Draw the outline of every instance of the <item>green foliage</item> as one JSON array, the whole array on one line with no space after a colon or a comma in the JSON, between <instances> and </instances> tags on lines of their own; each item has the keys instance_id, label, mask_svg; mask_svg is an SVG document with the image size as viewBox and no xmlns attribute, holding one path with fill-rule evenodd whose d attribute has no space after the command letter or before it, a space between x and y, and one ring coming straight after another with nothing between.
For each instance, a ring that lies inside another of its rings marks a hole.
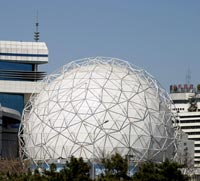
<instances>
[{"instance_id":1,"label":"green foliage","mask_svg":"<svg viewBox=\"0 0 200 181\"><path fill-rule=\"evenodd\" d=\"M82 158L80 158L78 159L72 156L69 163L67 160L66 165L66 166L60 173L65 176L66 180L77 181L86 181L90 180L89 176L90 176L89 174L90 168L88 164L84 162Z\"/></svg>"},{"instance_id":2,"label":"green foliage","mask_svg":"<svg viewBox=\"0 0 200 181\"><path fill-rule=\"evenodd\" d=\"M86 162L84 162L82 158L76 159L78 158L72 157L71 158L69 162L67 161L65 166L64 169L59 172L56 171L56 164L51 164L49 170L44 170L42 173L37 169L36 168L32 174L29 168L27 172L16 174L18 173L14 173L12 174L8 172L6 174L4 173L0 174L0 181L8 180L9 181L90 181L89 174L90 168Z\"/></svg>"},{"instance_id":3,"label":"green foliage","mask_svg":"<svg viewBox=\"0 0 200 181\"><path fill-rule=\"evenodd\" d=\"M132 177L127 176L128 164L127 159L122 157L117 153L109 158L103 159L102 162L105 167L105 172L106 173L95 179L101 181L121 181L119 180L128 181L187 181L189 178L182 174L180 170L183 166L175 162L171 162L167 160L161 164L149 162L143 163L139 165L138 172ZM37 180L44 181L90 181L90 166L81 158L78 159L74 157L71 157L70 161L67 161L65 167L59 172L56 171L57 169L55 164L51 164L49 170L44 170L42 173L36 168L33 174L30 169L26 172L9 172L9 170L6 172L0 172L0 181L5 181L3 180L12 181L39 181Z\"/></svg>"},{"instance_id":4,"label":"green foliage","mask_svg":"<svg viewBox=\"0 0 200 181\"><path fill-rule=\"evenodd\" d=\"M147 163L140 165L139 170L138 172L134 174L133 179L135 181L158 181L163 180L163 178L161 174L160 175L158 165L150 162L147 162Z\"/></svg>"},{"instance_id":5,"label":"green foliage","mask_svg":"<svg viewBox=\"0 0 200 181\"><path fill-rule=\"evenodd\" d=\"M170 162L167 160L164 162L159 164L150 162L144 163L140 165L139 170L138 172L134 174L133 179L135 181L161 181L159 180L166 181L187 181L188 179L189 178L181 173L180 169L183 166L175 162Z\"/></svg>"},{"instance_id":6,"label":"green foliage","mask_svg":"<svg viewBox=\"0 0 200 181\"><path fill-rule=\"evenodd\" d=\"M101 180L118 180L122 179L124 180L128 180L130 179L127 174L128 166L128 162L126 158L124 159L119 153L115 153L117 154L111 156L111 158L107 158L102 160L103 163L105 167L105 175L100 175L102 176L98 179Z\"/></svg>"}]
</instances>

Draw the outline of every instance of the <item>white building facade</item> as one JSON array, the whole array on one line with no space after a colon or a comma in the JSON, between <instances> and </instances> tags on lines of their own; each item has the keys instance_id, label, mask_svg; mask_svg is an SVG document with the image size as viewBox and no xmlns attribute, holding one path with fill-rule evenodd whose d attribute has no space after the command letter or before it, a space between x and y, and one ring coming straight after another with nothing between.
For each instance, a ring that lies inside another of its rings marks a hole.
<instances>
[{"instance_id":1,"label":"white building facade","mask_svg":"<svg viewBox=\"0 0 200 181\"><path fill-rule=\"evenodd\" d=\"M180 127L182 131L186 133L188 135L188 139L194 141L194 156L193 154L194 161L194 165L197 169L198 168L200 167L200 87L194 88L193 85L189 85L185 84L186 85L176 85L170 86L170 95L174 103L172 107L172 112L177 113L177 117L176 121ZM192 156L187 155L188 159Z\"/></svg>"},{"instance_id":2,"label":"white building facade","mask_svg":"<svg viewBox=\"0 0 200 181\"><path fill-rule=\"evenodd\" d=\"M1 103L0 110L0 158L10 158L17 157L18 153L17 148L17 134L20 122L23 109L29 98L32 93L36 93L39 89L40 85L39 80L42 80L46 73L38 71L38 66L48 62L48 48L44 42L29 42L7 41L0 41L0 105Z\"/></svg>"}]
</instances>

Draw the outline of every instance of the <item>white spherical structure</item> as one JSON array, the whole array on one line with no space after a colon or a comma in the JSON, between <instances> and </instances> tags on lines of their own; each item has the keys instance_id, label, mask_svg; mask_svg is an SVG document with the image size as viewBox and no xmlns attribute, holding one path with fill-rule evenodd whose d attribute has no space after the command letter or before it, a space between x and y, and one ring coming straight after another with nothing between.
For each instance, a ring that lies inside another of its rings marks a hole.
<instances>
[{"instance_id":1,"label":"white spherical structure","mask_svg":"<svg viewBox=\"0 0 200 181\"><path fill-rule=\"evenodd\" d=\"M101 158L106 155L118 152L123 156L130 155L133 160L137 162L146 160L161 161L165 158L172 158L175 147L174 129L172 123L172 115L170 111L170 100L168 94L163 90L155 79L145 71L119 59L111 58L96 57L84 59L72 62L66 65L58 72L47 77L44 81L45 85L39 94L31 98L29 104L25 107L19 135L21 153L23 158L29 158L36 163L39 161L48 162L60 158L67 159L72 156L79 157L86 159Z\"/></svg>"}]
</instances>

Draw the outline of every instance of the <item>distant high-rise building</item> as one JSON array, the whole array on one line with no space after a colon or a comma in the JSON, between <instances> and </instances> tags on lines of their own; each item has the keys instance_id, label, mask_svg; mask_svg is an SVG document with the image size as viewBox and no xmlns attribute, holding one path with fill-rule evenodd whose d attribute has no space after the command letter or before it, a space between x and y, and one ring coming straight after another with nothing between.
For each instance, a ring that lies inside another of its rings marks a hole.
<instances>
[{"instance_id":1,"label":"distant high-rise building","mask_svg":"<svg viewBox=\"0 0 200 181\"><path fill-rule=\"evenodd\" d=\"M46 74L43 72L38 71L38 65L48 63L48 48L44 42L29 42L7 41L0 41L0 158L11 158L16 157L18 153L17 148L18 143L17 138L18 129L23 109L29 98L32 93L37 93L36 87L40 86L38 80L42 80Z\"/></svg>"},{"instance_id":2,"label":"distant high-rise building","mask_svg":"<svg viewBox=\"0 0 200 181\"><path fill-rule=\"evenodd\" d=\"M200 167L200 85L196 86L198 87L196 89L191 83L190 85L186 84L182 85L181 84L177 85L171 85L170 88L170 94L174 104L172 107L172 111L177 114L177 119L176 121L180 127L182 131L188 134L188 139L194 141L194 163L196 168ZM190 159L189 157L186 159Z\"/></svg>"}]
</instances>

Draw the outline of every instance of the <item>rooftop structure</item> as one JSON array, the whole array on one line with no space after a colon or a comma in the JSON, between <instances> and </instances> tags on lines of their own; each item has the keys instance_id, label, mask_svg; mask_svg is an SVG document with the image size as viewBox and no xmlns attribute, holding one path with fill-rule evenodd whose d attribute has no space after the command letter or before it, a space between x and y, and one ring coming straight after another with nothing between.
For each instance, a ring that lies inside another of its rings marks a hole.
<instances>
[{"instance_id":1,"label":"rooftop structure","mask_svg":"<svg viewBox=\"0 0 200 181\"><path fill-rule=\"evenodd\" d=\"M48 61L48 50L46 44L43 42L28 42L10 41L0 41L0 59L1 61L14 62L23 63L38 64L47 63Z\"/></svg>"},{"instance_id":2,"label":"rooftop structure","mask_svg":"<svg viewBox=\"0 0 200 181\"><path fill-rule=\"evenodd\" d=\"M5 80L30 81L34 81L41 80L45 76L45 72L39 72L38 69L38 65L40 64L47 63L48 61L48 50L45 43L41 42L25 42L5 41L0 41L0 80Z\"/></svg>"}]
</instances>

